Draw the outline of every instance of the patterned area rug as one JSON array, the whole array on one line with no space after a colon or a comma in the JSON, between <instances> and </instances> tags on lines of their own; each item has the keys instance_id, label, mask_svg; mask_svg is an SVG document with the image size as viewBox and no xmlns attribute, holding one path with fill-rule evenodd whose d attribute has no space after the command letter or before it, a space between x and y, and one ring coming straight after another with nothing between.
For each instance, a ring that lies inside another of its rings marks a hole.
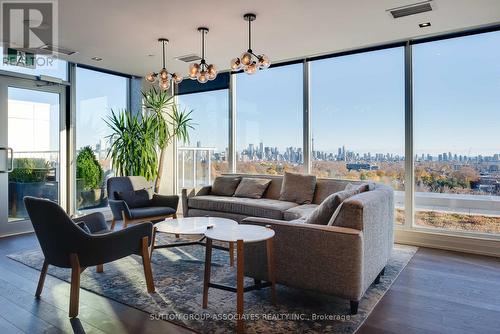
<instances>
[{"instance_id":1,"label":"patterned area rug","mask_svg":"<svg viewBox=\"0 0 500 334\"><path fill-rule=\"evenodd\" d=\"M202 333L225 333L234 331L235 322L236 294L210 288L208 309L201 309L204 265L204 246L186 246L186 247L155 250L152 261L156 293L150 295L146 291L146 286L140 256L131 256L105 265L104 273L96 273L94 268L90 268L83 272L81 279L82 288L115 300L152 314L152 319L170 321ZM415 253L416 247L396 245L391 258L380 283L369 288L360 303L358 315L349 316L349 302L338 298L277 285L277 305L273 306L270 301L269 288L245 293L246 333L354 333L361 325ZM229 266L228 252L213 249L212 281L235 286L236 270ZM43 261L43 255L39 249L9 255L8 257L40 271ZM49 274L65 281L70 282L70 270L49 266ZM162 234L160 242L173 241ZM245 284L253 284L253 280L246 278Z\"/></svg>"}]
</instances>

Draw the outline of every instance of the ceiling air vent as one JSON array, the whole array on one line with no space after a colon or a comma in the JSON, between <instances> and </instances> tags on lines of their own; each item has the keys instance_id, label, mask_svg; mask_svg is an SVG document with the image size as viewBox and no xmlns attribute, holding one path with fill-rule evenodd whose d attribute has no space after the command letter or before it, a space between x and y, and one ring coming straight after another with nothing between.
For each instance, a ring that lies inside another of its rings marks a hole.
<instances>
[{"instance_id":1,"label":"ceiling air vent","mask_svg":"<svg viewBox=\"0 0 500 334\"><path fill-rule=\"evenodd\" d=\"M187 55L176 57L174 59L188 63L196 61L201 60L201 57L195 54L190 54L188 55Z\"/></svg>"},{"instance_id":2,"label":"ceiling air vent","mask_svg":"<svg viewBox=\"0 0 500 334\"><path fill-rule=\"evenodd\" d=\"M69 56L77 53L77 52L72 50L66 49L52 45L44 45L39 48L39 49L65 55Z\"/></svg>"},{"instance_id":3,"label":"ceiling air vent","mask_svg":"<svg viewBox=\"0 0 500 334\"><path fill-rule=\"evenodd\" d=\"M393 17L394 19L403 17L417 14L425 12L432 11L431 0L427 1L412 4L394 8L388 10Z\"/></svg>"}]
</instances>

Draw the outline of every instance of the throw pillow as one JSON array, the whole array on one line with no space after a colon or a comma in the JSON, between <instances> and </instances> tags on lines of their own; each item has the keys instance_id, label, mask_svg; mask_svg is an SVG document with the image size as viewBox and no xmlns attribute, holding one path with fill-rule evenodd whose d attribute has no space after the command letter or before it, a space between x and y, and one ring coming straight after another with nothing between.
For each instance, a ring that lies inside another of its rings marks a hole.
<instances>
[{"instance_id":1,"label":"throw pillow","mask_svg":"<svg viewBox=\"0 0 500 334\"><path fill-rule=\"evenodd\" d=\"M312 202L315 190L316 184L316 176L303 174L289 173L285 173L283 180L281 191L280 195L279 200L284 201L294 202L298 204L309 204Z\"/></svg>"},{"instance_id":2,"label":"throw pillow","mask_svg":"<svg viewBox=\"0 0 500 334\"><path fill-rule=\"evenodd\" d=\"M358 189L360 193L373 190L375 186L375 184L373 183L363 183L359 184L353 183L348 183L345 188L345 190L349 190Z\"/></svg>"},{"instance_id":3,"label":"throw pillow","mask_svg":"<svg viewBox=\"0 0 500 334\"><path fill-rule=\"evenodd\" d=\"M332 216L327 224L327 226L334 226L335 221L344 203L343 201L336 209Z\"/></svg>"},{"instance_id":4,"label":"throw pillow","mask_svg":"<svg viewBox=\"0 0 500 334\"><path fill-rule=\"evenodd\" d=\"M211 194L221 196L233 196L233 195L241 180L241 177L237 176L220 176L215 179L211 188Z\"/></svg>"},{"instance_id":5,"label":"throw pillow","mask_svg":"<svg viewBox=\"0 0 500 334\"><path fill-rule=\"evenodd\" d=\"M311 224L327 225L335 212L344 200L359 193L359 189L355 189L351 190L345 190L331 194L312 212L306 220L306 223Z\"/></svg>"},{"instance_id":6,"label":"throw pillow","mask_svg":"<svg viewBox=\"0 0 500 334\"><path fill-rule=\"evenodd\" d=\"M242 178L242 179L237 188L233 196L236 197L243 197L256 199L260 199L263 195L269 185L271 181L270 179L256 178Z\"/></svg>"},{"instance_id":7,"label":"throw pillow","mask_svg":"<svg viewBox=\"0 0 500 334\"><path fill-rule=\"evenodd\" d=\"M140 190L120 192L115 193L115 196L117 199L125 201L129 208L134 208L145 207L149 206L150 202L149 193L145 188Z\"/></svg>"}]
</instances>

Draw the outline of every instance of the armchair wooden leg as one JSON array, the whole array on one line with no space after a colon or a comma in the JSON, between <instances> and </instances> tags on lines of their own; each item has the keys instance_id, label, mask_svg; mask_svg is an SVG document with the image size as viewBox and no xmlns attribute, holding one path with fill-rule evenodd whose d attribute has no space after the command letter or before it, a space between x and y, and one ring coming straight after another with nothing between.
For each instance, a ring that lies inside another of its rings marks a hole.
<instances>
[{"instance_id":1,"label":"armchair wooden leg","mask_svg":"<svg viewBox=\"0 0 500 334\"><path fill-rule=\"evenodd\" d=\"M98 273L102 273L104 270L103 264L100 264L96 266L96 272Z\"/></svg>"},{"instance_id":2,"label":"armchair wooden leg","mask_svg":"<svg viewBox=\"0 0 500 334\"><path fill-rule=\"evenodd\" d=\"M122 229L125 229L127 227L128 223L127 216L126 218L125 212L122 211L122 220L123 222Z\"/></svg>"},{"instance_id":3,"label":"armchair wooden leg","mask_svg":"<svg viewBox=\"0 0 500 334\"><path fill-rule=\"evenodd\" d=\"M45 259L44 261L40 275L39 279L38 284L35 295L38 299L39 298L42 292L43 287L48 268L48 263Z\"/></svg>"},{"instance_id":4,"label":"armchair wooden leg","mask_svg":"<svg viewBox=\"0 0 500 334\"><path fill-rule=\"evenodd\" d=\"M172 219L177 219L177 213L175 213L172 215ZM180 237L179 233L178 235L177 233L175 236L176 239L179 239Z\"/></svg>"},{"instance_id":5,"label":"armchair wooden leg","mask_svg":"<svg viewBox=\"0 0 500 334\"><path fill-rule=\"evenodd\" d=\"M77 254L72 253L70 256L71 270L72 268L71 275L70 302L69 309L69 318L73 318L77 316L79 311L79 300L80 278L80 274L81 270Z\"/></svg>"},{"instance_id":6,"label":"armchair wooden leg","mask_svg":"<svg viewBox=\"0 0 500 334\"><path fill-rule=\"evenodd\" d=\"M172 216L172 219L177 219L177 216L175 212ZM177 239L181 237L180 236L179 234L175 234L175 238Z\"/></svg>"},{"instance_id":7,"label":"armchair wooden leg","mask_svg":"<svg viewBox=\"0 0 500 334\"><path fill-rule=\"evenodd\" d=\"M148 241L148 237L143 237L142 240L142 259L144 271L147 286L147 290L150 294L151 293L155 292L155 290L153 278L152 273L151 264L149 256Z\"/></svg>"},{"instance_id":8,"label":"armchair wooden leg","mask_svg":"<svg viewBox=\"0 0 500 334\"><path fill-rule=\"evenodd\" d=\"M229 242L229 250L230 266L233 267L234 265L234 244L233 242Z\"/></svg>"},{"instance_id":9,"label":"armchair wooden leg","mask_svg":"<svg viewBox=\"0 0 500 334\"><path fill-rule=\"evenodd\" d=\"M157 231L157 227L155 226L153 227L152 238L150 250L150 261L152 258L154 249L155 239Z\"/></svg>"},{"instance_id":10,"label":"armchair wooden leg","mask_svg":"<svg viewBox=\"0 0 500 334\"><path fill-rule=\"evenodd\" d=\"M116 220L113 218L111 222L110 230L112 231L112 229L113 231L116 224Z\"/></svg>"}]
</instances>

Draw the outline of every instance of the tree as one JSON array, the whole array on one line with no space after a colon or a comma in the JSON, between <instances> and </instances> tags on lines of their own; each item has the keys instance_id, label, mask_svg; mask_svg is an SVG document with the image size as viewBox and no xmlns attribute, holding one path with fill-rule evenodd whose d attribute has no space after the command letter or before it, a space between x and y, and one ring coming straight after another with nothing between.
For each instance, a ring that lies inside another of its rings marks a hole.
<instances>
[{"instance_id":1,"label":"tree","mask_svg":"<svg viewBox=\"0 0 500 334\"><path fill-rule=\"evenodd\" d=\"M83 179L83 189L88 190L95 189L100 187L102 183L103 174L103 170L96 158L94 152L90 146L84 146L80 151L77 156L76 163L76 177Z\"/></svg>"}]
</instances>

